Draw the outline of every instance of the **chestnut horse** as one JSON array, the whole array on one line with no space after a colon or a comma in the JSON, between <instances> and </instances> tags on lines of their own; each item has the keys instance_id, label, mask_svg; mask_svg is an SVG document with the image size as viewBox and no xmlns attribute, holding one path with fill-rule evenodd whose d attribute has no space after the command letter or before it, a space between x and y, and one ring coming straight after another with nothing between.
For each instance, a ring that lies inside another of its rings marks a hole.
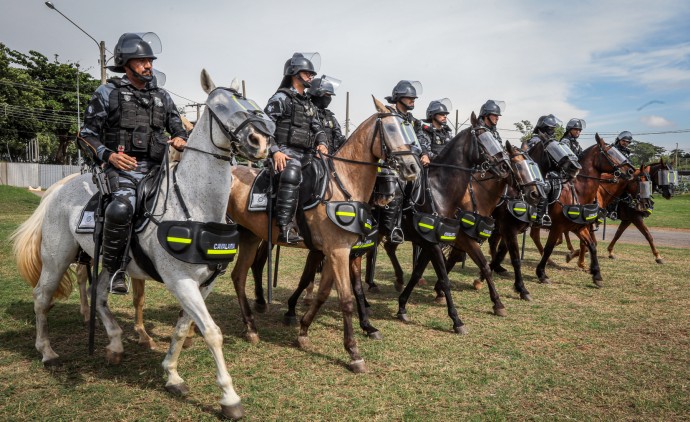
<instances>
[{"instance_id":1,"label":"chestnut horse","mask_svg":"<svg viewBox=\"0 0 690 422\"><path fill-rule=\"evenodd\" d=\"M394 165L406 180L416 180L420 168L405 139L404 122L386 109L382 103L373 99L378 112L361 124L331 158L333 178L329 180L327 197L332 201L354 201L366 203L370 198L376 178L378 160L382 159ZM303 213L309 229L313 249L320 251L326 258L317 297L301 320L298 344L304 348L309 346L308 330L316 314L328 297L334 284L338 293L344 326L344 346L350 357L349 367L355 372L365 371L364 361L360 355L353 334L352 321L353 301L349 277L349 252L360 236L344 230L332 222L326 214L326 204L319 205ZM240 250L232 274L232 278L238 298L248 340L255 343L259 339L254 320L245 292L247 275L262 239L268 239L268 221L267 214L246 211L250 189L258 173L257 169L239 167L233 171L233 185L228 207L229 216L241 226L245 228L240 239ZM277 225L272 222L273 239L277 238ZM304 248L304 244L289 245Z\"/></svg>"},{"instance_id":2,"label":"chestnut horse","mask_svg":"<svg viewBox=\"0 0 690 422\"><path fill-rule=\"evenodd\" d=\"M574 223L563 214L564 206L579 204L591 204L595 202L603 173L612 173L619 177L630 179L635 170L627 159L605 142L597 133L595 136L596 144L584 150L579 161L582 168L575 181L564 185L559 199L552 203L549 207L549 213L552 221L547 241L541 260L537 266L536 273L541 284L550 282L545 270L546 264L557 242L563 233L567 231L574 231L590 252L590 273L596 286L601 288L602 280L596 250L596 245L593 240L588 229L589 225ZM536 244L539 237L539 228L530 233ZM541 162L535 154L535 150L531 152L536 161ZM622 173L621 168L626 168Z\"/></svg>"}]
</instances>

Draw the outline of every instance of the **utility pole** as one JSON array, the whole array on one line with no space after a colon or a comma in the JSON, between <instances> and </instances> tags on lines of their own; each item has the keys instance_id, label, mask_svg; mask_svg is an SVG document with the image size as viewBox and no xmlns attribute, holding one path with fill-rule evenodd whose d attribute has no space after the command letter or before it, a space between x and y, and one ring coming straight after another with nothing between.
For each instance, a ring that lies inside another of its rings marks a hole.
<instances>
[{"instance_id":1,"label":"utility pole","mask_svg":"<svg viewBox=\"0 0 690 422\"><path fill-rule=\"evenodd\" d=\"M678 166L678 151L679 145L680 144L676 143L675 158L675 167L677 170Z\"/></svg>"},{"instance_id":2,"label":"utility pole","mask_svg":"<svg viewBox=\"0 0 690 422\"><path fill-rule=\"evenodd\" d=\"M77 131L80 131L81 127L80 112L80 80L79 82L80 76L79 69L80 65L77 61L76 66L77 80L76 84L77 94ZM78 141L77 144L78 160L77 165L81 166L82 162L81 152L81 148L79 146Z\"/></svg>"},{"instance_id":3,"label":"utility pole","mask_svg":"<svg viewBox=\"0 0 690 422\"><path fill-rule=\"evenodd\" d=\"M350 91L346 92L346 110L345 129L345 137L347 138L349 135L349 126L350 122L349 115L349 92Z\"/></svg>"},{"instance_id":4,"label":"utility pole","mask_svg":"<svg viewBox=\"0 0 690 422\"><path fill-rule=\"evenodd\" d=\"M246 93L246 89L245 80L242 80L242 95L246 98L247 98Z\"/></svg>"},{"instance_id":5,"label":"utility pole","mask_svg":"<svg viewBox=\"0 0 690 422\"><path fill-rule=\"evenodd\" d=\"M459 118L459 111L460 110L456 109L455 127L455 135L457 135L459 127L458 128Z\"/></svg>"}]
</instances>

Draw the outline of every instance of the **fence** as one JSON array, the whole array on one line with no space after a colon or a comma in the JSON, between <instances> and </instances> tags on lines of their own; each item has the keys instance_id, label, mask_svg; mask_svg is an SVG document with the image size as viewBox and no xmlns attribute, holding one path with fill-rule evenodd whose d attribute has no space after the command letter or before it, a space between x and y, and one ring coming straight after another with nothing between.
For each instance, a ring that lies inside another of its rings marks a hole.
<instances>
[{"instance_id":1,"label":"fence","mask_svg":"<svg viewBox=\"0 0 690 422\"><path fill-rule=\"evenodd\" d=\"M16 163L0 162L0 184L21 187L39 187L46 189L53 184L71 174L80 172L80 166L72 165L57 165L30 163Z\"/></svg>"}]
</instances>

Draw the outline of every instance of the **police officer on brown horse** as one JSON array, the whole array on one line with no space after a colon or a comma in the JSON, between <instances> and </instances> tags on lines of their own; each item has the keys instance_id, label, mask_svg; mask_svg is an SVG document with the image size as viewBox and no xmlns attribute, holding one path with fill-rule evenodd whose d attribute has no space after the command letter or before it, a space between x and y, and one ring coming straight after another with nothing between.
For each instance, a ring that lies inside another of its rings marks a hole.
<instances>
[{"instance_id":1,"label":"police officer on brown horse","mask_svg":"<svg viewBox=\"0 0 690 422\"><path fill-rule=\"evenodd\" d=\"M314 153L314 148L324 154L328 154L327 139L318 118L316 108L306 95L306 89L310 87L316 72L313 61L319 58L318 53L295 53L284 65L283 78L277 92L269 100L264 112L276 123L275 144L270 148L275 170L280 173L275 209L276 221L280 229L278 243L297 243L303 240L292 223L299 200L299 189L302 179L302 168L310 163Z\"/></svg>"},{"instance_id":2,"label":"police officer on brown horse","mask_svg":"<svg viewBox=\"0 0 690 422\"><path fill-rule=\"evenodd\" d=\"M106 207L103 231L103 266L110 280L110 292L120 294L127 294L124 269L128 263L125 255L136 205L136 186L148 172L161 163L167 152L167 145L171 144L175 149L183 149L186 143L187 135L175 105L169 94L157 85L157 80L153 73L154 48L160 50L160 41L155 34L124 33L120 38L115 48L113 66L108 66L111 71L126 74L121 78L113 78L96 90L85 113L84 124L80 132L80 144L88 150L96 164L104 164L112 194L110 202Z\"/></svg>"},{"instance_id":3,"label":"police officer on brown horse","mask_svg":"<svg viewBox=\"0 0 690 422\"><path fill-rule=\"evenodd\" d=\"M335 95L335 91L340 84L340 80L324 75L322 77L316 78L312 81L311 86L307 89L307 93L312 102L316 107L317 115L328 141L328 151L332 154L344 143L346 139L342 132L341 127L333 112L327 108Z\"/></svg>"},{"instance_id":4,"label":"police officer on brown horse","mask_svg":"<svg viewBox=\"0 0 690 422\"><path fill-rule=\"evenodd\" d=\"M632 152L629 147L633 140L633 136L631 132L627 131L622 131L616 138L614 145L626 158L630 158Z\"/></svg>"},{"instance_id":5,"label":"police officer on brown horse","mask_svg":"<svg viewBox=\"0 0 690 422\"><path fill-rule=\"evenodd\" d=\"M426 150L432 161L445 147L448 142L453 138L452 131L446 122L450 107L450 100L446 98L432 101L426 109L426 118L421 125L420 138L419 140L423 150Z\"/></svg>"},{"instance_id":6,"label":"police officer on brown horse","mask_svg":"<svg viewBox=\"0 0 690 422\"><path fill-rule=\"evenodd\" d=\"M566 142L575 155L579 158L582 154L583 149L579 143L578 139L582 131L586 126L586 122L582 119L577 118L573 118L567 123L563 137L561 138L561 142Z\"/></svg>"}]
</instances>

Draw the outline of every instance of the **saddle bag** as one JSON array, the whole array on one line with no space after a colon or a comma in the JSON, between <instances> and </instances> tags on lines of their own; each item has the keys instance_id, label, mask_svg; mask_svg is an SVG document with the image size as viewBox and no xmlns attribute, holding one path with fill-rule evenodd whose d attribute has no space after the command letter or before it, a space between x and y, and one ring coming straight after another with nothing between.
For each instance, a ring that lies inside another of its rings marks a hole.
<instances>
[{"instance_id":1,"label":"saddle bag","mask_svg":"<svg viewBox=\"0 0 690 422\"><path fill-rule=\"evenodd\" d=\"M413 223L416 231L423 239L430 243L436 244L440 242L447 243L451 243L455 241L458 232L460 228L460 223L458 220L446 218L440 216L419 212L413 213Z\"/></svg>"},{"instance_id":2,"label":"saddle bag","mask_svg":"<svg viewBox=\"0 0 690 422\"><path fill-rule=\"evenodd\" d=\"M369 235L378 227L372 215L370 205L362 202L334 201L326 203L326 211L329 218L333 223L342 229L365 237Z\"/></svg>"},{"instance_id":3,"label":"saddle bag","mask_svg":"<svg viewBox=\"0 0 690 422\"><path fill-rule=\"evenodd\" d=\"M495 227L494 218L481 216L477 213L458 209L457 214L457 219L461 222L460 226L464 233L481 244L484 241L490 237Z\"/></svg>"},{"instance_id":4,"label":"saddle bag","mask_svg":"<svg viewBox=\"0 0 690 422\"><path fill-rule=\"evenodd\" d=\"M563 214L571 221L578 224L590 224L595 222L599 214L599 208L598 204L594 203L595 204L579 205L563 205Z\"/></svg>"},{"instance_id":5,"label":"saddle bag","mask_svg":"<svg viewBox=\"0 0 690 422\"><path fill-rule=\"evenodd\" d=\"M362 237L360 239L356 244L352 246L350 254L350 258L356 258L363 255L372 249L376 247L379 235L378 229L376 227L370 234Z\"/></svg>"},{"instance_id":6,"label":"saddle bag","mask_svg":"<svg viewBox=\"0 0 690 422\"><path fill-rule=\"evenodd\" d=\"M163 221L158 226L157 235L159 243L167 252L178 260L192 264L226 264L232 261L237 253L237 248L239 237L236 224L226 224L211 222L179 221Z\"/></svg>"},{"instance_id":7,"label":"saddle bag","mask_svg":"<svg viewBox=\"0 0 690 422\"><path fill-rule=\"evenodd\" d=\"M510 199L506 205L508 210L511 215L518 220L525 223L530 223L536 221L537 217L537 209L523 201L518 199Z\"/></svg>"}]
</instances>

